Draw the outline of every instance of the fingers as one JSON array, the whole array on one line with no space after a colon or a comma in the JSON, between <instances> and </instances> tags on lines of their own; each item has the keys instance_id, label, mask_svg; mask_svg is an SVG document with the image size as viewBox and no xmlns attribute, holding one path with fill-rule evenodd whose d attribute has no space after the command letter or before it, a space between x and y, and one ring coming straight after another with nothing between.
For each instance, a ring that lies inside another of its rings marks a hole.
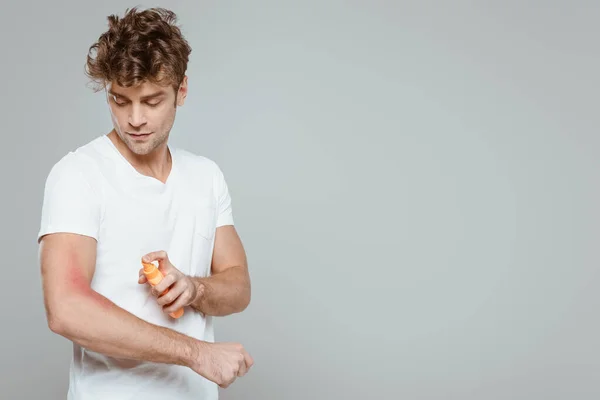
<instances>
[{"instance_id":1,"label":"fingers","mask_svg":"<svg viewBox=\"0 0 600 400\"><path fill-rule=\"evenodd\" d=\"M171 274L164 276L164 278L156 285L152 288L152 292L155 296L159 296L159 295L164 293L166 291L165 290L169 289L169 293L172 297L173 295L174 294L170 294L170 289L173 284L177 281L176 276L175 276ZM175 298L177 297L173 297L173 301ZM179 295L180 293L176 294Z\"/></svg>"},{"instance_id":2,"label":"fingers","mask_svg":"<svg viewBox=\"0 0 600 400\"><path fill-rule=\"evenodd\" d=\"M163 307L163 311L167 314L171 314L183 308L183 302L179 300L181 299L181 296L180 296L177 301L173 303Z\"/></svg>"},{"instance_id":3,"label":"fingers","mask_svg":"<svg viewBox=\"0 0 600 400\"><path fill-rule=\"evenodd\" d=\"M147 282L147 279L143 271L143 269L142 267L139 271L139 277L138 282L139 284L143 284Z\"/></svg>"},{"instance_id":4,"label":"fingers","mask_svg":"<svg viewBox=\"0 0 600 400\"><path fill-rule=\"evenodd\" d=\"M234 381L238 378L238 375L232 373L230 379L223 382L219 385L222 388L227 388L231 385L232 385Z\"/></svg>"},{"instance_id":5,"label":"fingers","mask_svg":"<svg viewBox=\"0 0 600 400\"><path fill-rule=\"evenodd\" d=\"M179 298L184 291L181 285L177 282L169 288L167 293L161 292L162 294L158 296L157 303L161 306L165 306L171 304Z\"/></svg>"},{"instance_id":6,"label":"fingers","mask_svg":"<svg viewBox=\"0 0 600 400\"><path fill-rule=\"evenodd\" d=\"M142 262L147 263L151 263L158 260L158 268L163 275L167 275L171 270L173 268L166 252L161 250L161 251L150 252L142 257Z\"/></svg>"},{"instance_id":7,"label":"fingers","mask_svg":"<svg viewBox=\"0 0 600 400\"><path fill-rule=\"evenodd\" d=\"M237 377L241 377L245 375L246 374L248 369L244 358L242 358L239 362L239 368L237 373Z\"/></svg>"},{"instance_id":8,"label":"fingers","mask_svg":"<svg viewBox=\"0 0 600 400\"><path fill-rule=\"evenodd\" d=\"M143 256L142 259L143 262L150 263L154 261L159 261L157 262L161 263L165 261L168 261L168 256L166 252L164 251L157 251L155 252L151 252Z\"/></svg>"},{"instance_id":9,"label":"fingers","mask_svg":"<svg viewBox=\"0 0 600 400\"><path fill-rule=\"evenodd\" d=\"M247 352L241 344L237 344L237 352L238 350L237 358L238 366L237 377L241 377L245 375L253 365L253 360L249 353Z\"/></svg>"},{"instance_id":10,"label":"fingers","mask_svg":"<svg viewBox=\"0 0 600 400\"><path fill-rule=\"evenodd\" d=\"M166 299L159 298L159 304L163 306L163 311L169 314L175 312L180 309L190 304L192 295L185 285L184 286L183 281L179 281L170 291L167 295L163 296ZM172 290L176 294L174 301L167 297L168 296Z\"/></svg>"},{"instance_id":11,"label":"fingers","mask_svg":"<svg viewBox=\"0 0 600 400\"><path fill-rule=\"evenodd\" d=\"M219 384L220 387L224 389L228 388L235 380L236 379L231 379L233 380L228 381L225 383Z\"/></svg>"},{"instance_id":12,"label":"fingers","mask_svg":"<svg viewBox=\"0 0 600 400\"><path fill-rule=\"evenodd\" d=\"M180 273L180 271L173 265L168 257L168 254L164 251L157 251L153 252L147 254L142 257L142 262L148 263L152 263L154 261L158 261L158 268L164 276L173 273Z\"/></svg>"},{"instance_id":13,"label":"fingers","mask_svg":"<svg viewBox=\"0 0 600 400\"><path fill-rule=\"evenodd\" d=\"M254 362L252 358L248 352L242 347L241 349L241 353L242 357L240 361L240 368L238 372L238 377L242 377L243 376L247 373L254 363Z\"/></svg>"},{"instance_id":14,"label":"fingers","mask_svg":"<svg viewBox=\"0 0 600 400\"><path fill-rule=\"evenodd\" d=\"M245 349L243 349L244 361L245 361L246 369L248 370L253 366L254 362L253 358L250 355Z\"/></svg>"},{"instance_id":15,"label":"fingers","mask_svg":"<svg viewBox=\"0 0 600 400\"><path fill-rule=\"evenodd\" d=\"M146 254L142 258L142 263L151 263L158 260L158 268L163 274L163 279L151 289L152 294L157 297L157 301L158 305L162 306L164 312L170 314L177 311L190 303L192 299L193 295L186 292L191 292L191 290L186 290L187 286L183 280L185 276L171 264L165 251L157 251ZM148 281L144 273L144 268L140 268L138 282L140 284L147 283Z\"/></svg>"},{"instance_id":16,"label":"fingers","mask_svg":"<svg viewBox=\"0 0 600 400\"><path fill-rule=\"evenodd\" d=\"M250 355L240 343L221 343L215 344L213 348L216 352L211 357L214 368L211 372L215 373L205 377L216 383L222 388L226 388L233 384L235 380L247 374L249 370L253 365L254 361Z\"/></svg>"}]
</instances>

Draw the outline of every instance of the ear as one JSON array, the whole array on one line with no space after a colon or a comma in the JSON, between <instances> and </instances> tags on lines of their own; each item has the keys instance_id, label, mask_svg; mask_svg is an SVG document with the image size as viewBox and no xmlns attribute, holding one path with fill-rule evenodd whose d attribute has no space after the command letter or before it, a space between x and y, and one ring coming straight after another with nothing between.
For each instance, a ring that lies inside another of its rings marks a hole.
<instances>
[{"instance_id":1,"label":"ear","mask_svg":"<svg viewBox=\"0 0 600 400\"><path fill-rule=\"evenodd\" d=\"M186 96L187 98L188 88L188 79L187 75L185 75L180 86L177 93L177 100L176 102L178 106L183 106L185 102Z\"/></svg>"}]
</instances>

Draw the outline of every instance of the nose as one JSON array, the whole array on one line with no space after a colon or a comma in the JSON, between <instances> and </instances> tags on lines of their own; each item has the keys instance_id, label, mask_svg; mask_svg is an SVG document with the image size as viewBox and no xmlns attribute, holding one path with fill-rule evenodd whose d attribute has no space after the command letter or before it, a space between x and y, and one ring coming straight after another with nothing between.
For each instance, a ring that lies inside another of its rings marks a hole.
<instances>
[{"instance_id":1,"label":"nose","mask_svg":"<svg viewBox=\"0 0 600 400\"><path fill-rule=\"evenodd\" d=\"M134 105L129 109L131 110L129 116L129 124L133 127L137 127L135 128L142 126L146 123L146 118L143 111L142 107L138 105Z\"/></svg>"}]
</instances>

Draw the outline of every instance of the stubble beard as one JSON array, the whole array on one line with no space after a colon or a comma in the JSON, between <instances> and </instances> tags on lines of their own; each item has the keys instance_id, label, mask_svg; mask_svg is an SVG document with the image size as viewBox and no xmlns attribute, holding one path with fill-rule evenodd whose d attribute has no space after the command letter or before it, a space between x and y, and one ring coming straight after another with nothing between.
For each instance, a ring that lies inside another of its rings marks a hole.
<instances>
[{"instance_id":1,"label":"stubble beard","mask_svg":"<svg viewBox=\"0 0 600 400\"><path fill-rule=\"evenodd\" d=\"M137 142L133 140L126 134L121 133L117 131L121 139L129 149L133 153L141 156L146 155L151 153L165 143L168 137L168 133L160 133L156 132L152 133L148 141L142 142Z\"/></svg>"}]
</instances>

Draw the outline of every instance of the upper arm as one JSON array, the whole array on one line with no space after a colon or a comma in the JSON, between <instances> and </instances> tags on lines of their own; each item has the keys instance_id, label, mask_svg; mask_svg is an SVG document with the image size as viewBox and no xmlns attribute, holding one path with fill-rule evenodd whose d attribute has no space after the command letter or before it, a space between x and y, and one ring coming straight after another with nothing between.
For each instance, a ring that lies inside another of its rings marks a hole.
<instances>
[{"instance_id":1,"label":"upper arm","mask_svg":"<svg viewBox=\"0 0 600 400\"><path fill-rule=\"evenodd\" d=\"M73 154L69 154L54 165L46 180L38 239L40 245L39 252L39 259L43 283L44 301L49 317L53 317L55 309L72 293L89 293L90 284L95 268L96 246L99 235L101 218L101 202L83 171L81 163Z\"/></svg>"},{"instance_id":2,"label":"upper arm","mask_svg":"<svg viewBox=\"0 0 600 400\"><path fill-rule=\"evenodd\" d=\"M247 274L247 261L245 252L240 238L234 225L232 206L232 202L228 187L222 170L216 165L215 184L215 188L217 209L217 218L214 249L211 269L212 273L219 273L230 267L235 267L242 268Z\"/></svg>"},{"instance_id":3,"label":"upper arm","mask_svg":"<svg viewBox=\"0 0 600 400\"><path fill-rule=\"evenodd\" d=\"M240 238L234 226L232 225L225 225L216 229L215 240L212 263L212 273L218 273L223 271L230 267L237 267L242 269L247 273L248 269L247 262L247 258Z\"/></svg>"},{"instance_id":4,"label":"upper arm","mask_svg":"<svg viewBox=\"0 0 600 400\"><path fill-rule=\"evenodd\" d=\"M40 264L44 302L50 325L56 320L58 306L66 302L70 295L91 294L90 284L95 270L96 252L96 240L88 236L69 233L54 233L42 237L40 241Z\"/></svg>"}]
</instances>

